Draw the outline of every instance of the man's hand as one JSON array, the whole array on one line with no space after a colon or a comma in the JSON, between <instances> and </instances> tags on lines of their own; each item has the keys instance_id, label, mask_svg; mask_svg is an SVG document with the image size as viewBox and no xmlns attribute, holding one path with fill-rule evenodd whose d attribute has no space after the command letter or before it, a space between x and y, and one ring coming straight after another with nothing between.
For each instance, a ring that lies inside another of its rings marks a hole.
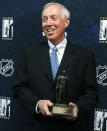
<instances>
[{"instance_id":1,"label":"man's hand","mask_svg":"<svg viewBox=\"0 0 107 131\"><path fill-rule=\"evenodd\" d=\"M78 108L77 105L71 102L70 102L68 106L72 108L73 116L66 116L65 119L72 120L76 120L78 112Z\"/></svg>"},{"instance_id":2,"label":"man's hand","mask_svg":"<svg viewBox=\"0 0 107 131\"><path fill-rule=\"evenodd\" d=\"M40 100L38 106L40 110L41 113L45 116L52 116L51 111L50 113L49 107L52 107L54 104L49 100Z\"/></svg>"}]
</instances>

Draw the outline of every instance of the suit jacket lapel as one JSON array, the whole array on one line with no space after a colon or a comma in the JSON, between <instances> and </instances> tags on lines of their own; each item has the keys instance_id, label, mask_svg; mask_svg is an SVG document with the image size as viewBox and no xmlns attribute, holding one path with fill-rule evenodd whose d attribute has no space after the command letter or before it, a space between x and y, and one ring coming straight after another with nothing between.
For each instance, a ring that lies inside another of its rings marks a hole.
<instances>
[{"instance_id":1,"label":"suit jacket lapel","mask_svg":"<svg viewBox=\"0 0 107 131\"><path fill-rule=\"evenodd\" d=\"M44 72L45 72L48 79L52 84L53 79L52 78L52 74L50 61L49 52L49 47L47 42L43 43L41 43L40 57L41 64L43 67Z\"/></svg>"},{"instance_id":2,"label":"suit jacket lapel","mask_svg":"<svg viewBox=\"0 0 107 131\"><path fill-rule=\"evenodd\" d=\"M63 70L65 70L67 77L69 74L70 70L72 70L72 68L76 60L77 56L76 56L74 51L73 48L72 44L68 42L64 52L64 54L61 62L56 76L54 82L53 80L53 85L56 81L58 76L62 74L63 72Z\"/></svg>"}]
</instances>

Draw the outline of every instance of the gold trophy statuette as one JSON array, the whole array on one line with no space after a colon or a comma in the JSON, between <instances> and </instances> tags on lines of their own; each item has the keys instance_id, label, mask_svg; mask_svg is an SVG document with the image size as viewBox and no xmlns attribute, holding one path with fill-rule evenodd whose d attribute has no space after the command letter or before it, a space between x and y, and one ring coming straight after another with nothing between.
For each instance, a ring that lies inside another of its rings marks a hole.
<instances>
[{"instance_id":1,"label":"gold trophy statuette","mask_svg":"<svg viewBox=\"0 0 107 131\"><path fill-rule=\"evenodd\" d=\"M68 78L65 74L65 71L63 71L62 75L59 75L57 79L56 88L56 102L54 106L53 106L51 111L53 115L64 116L72 116L72 108L70 107L68 107L67 102L66 98L67 100L67 86L66 85Z\"/></svg>"}]
</instances>

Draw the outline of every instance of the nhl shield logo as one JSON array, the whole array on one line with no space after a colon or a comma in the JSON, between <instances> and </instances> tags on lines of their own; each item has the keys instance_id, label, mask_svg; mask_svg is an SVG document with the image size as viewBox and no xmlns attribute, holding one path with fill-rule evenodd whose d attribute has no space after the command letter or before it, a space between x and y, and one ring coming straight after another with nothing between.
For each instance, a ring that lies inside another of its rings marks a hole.
<instances>
[{"instance_id":1,"label":"nhl shield logo","mask_svg":"<svg viewBox=\"0 0 107 131\"><path fill-rule=\"evenodd\" d=\"M105 86L107 85L107 66L101 66L99 65L96 69L97 76L96 76L98 84Z\"/></svg>"},{"instance_id":2,"label":"nhl shield logo","mask_svg":"<svg viewBox=\"0 0 107 131\"><path fill-rule=\"evenodd\" d=\"M11 60L5 59L7 60L2 59L0 62L0 74L6 77L8 77L12 75L14 71L13 64L15 63Z\"/></svg>"}]
</instances>

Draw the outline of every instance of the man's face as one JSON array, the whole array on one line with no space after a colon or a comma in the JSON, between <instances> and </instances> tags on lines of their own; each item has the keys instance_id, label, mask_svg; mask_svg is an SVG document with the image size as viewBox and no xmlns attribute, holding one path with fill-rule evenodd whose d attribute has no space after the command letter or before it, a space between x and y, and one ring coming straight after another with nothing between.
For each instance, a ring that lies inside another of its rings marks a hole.
<instances>
[{"instance_id":1,"label":"man's face","mask_svg":"<svg viewBox=\"0 0 107 131\"><path fill-rule=\"evenodd\" d=\"M48 39L54 44L56 45L60 43L64 38L64 33L66 28L69 24L69 20L70 22L69 18L65 18L65 20L62 16L62 8L60 6L56 5L52 5L48 6L48 7L44 9L42 19L42 27L45 34L47 38Z\"/></svg>"}]
</instances>

